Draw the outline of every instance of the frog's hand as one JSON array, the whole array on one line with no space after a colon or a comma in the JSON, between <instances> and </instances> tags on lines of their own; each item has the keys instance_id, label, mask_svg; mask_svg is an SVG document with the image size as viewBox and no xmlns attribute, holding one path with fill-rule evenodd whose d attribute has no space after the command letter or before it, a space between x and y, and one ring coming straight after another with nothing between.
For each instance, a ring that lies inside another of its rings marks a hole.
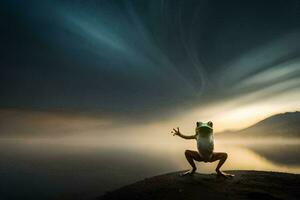
<instances>
[{"instance_id":1,"label":"frog's hand","mask_svg":"<svg viewBox=\"0 0 300 200\"><path fill-rule=\"evenodd\" d=\"M173 133L173 136L178 135L180 135L179 127L177 127L177 129L173 128L173 131L170 132Z\"/></svg>"}]
</instances>

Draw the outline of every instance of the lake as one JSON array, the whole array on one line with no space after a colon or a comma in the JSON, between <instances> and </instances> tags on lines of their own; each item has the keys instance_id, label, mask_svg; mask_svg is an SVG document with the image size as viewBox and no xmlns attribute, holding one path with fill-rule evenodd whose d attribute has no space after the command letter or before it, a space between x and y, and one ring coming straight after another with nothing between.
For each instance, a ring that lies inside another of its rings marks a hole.
<instances>
[{"instance_id":1,"label":"lake","mask_svg":"<svg viewBox=\"0 0 300 200\"><path fill-rule=\"evenodd\" d=\"M159 138L141 138L134 136L118 139L104 138L54 139L0 139L0 199L71 199L90 198L101 195L105 192L148 177L169 172L183 170L189 168L184 156L184 149L196 150L195 141L185 141L175 137ZM238 170L257 170L276 171L294 173L300 173L300 143L298 139L285 140L278 138L267 140L263 139L249 140L217 140L215 150L228 152L229 156L223 168L225 170L233 169ZM213 173L218 162L213 163L197 163L198 172L205 173Z\"/></svg>"}]
</instances>

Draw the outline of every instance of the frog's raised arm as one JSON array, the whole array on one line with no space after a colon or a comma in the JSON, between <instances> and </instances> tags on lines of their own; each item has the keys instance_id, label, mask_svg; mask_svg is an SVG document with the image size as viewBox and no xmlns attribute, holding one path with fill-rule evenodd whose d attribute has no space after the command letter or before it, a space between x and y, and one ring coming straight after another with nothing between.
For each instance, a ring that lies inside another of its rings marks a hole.
<instances>
[{"instance_id":1,"label":"frog's raised arm","mask_svg":"<svg viewBox=\"0 0 300 200\"><path fill-rule=\"evenodd\" d=\"M170 132L173 133L173 136L177 135L181 137L181 138L188 139L196 139L196 135L192 135L188 136L184 135L179 131L179 127L176 128L178 129L173 128L173 131Z\"/></svg>"}]
</instances>

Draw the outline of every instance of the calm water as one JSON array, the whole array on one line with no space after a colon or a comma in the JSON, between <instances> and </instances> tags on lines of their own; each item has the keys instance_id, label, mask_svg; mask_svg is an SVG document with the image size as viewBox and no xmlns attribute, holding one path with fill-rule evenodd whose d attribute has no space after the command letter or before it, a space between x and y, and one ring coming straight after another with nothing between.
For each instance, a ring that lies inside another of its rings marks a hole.
<instances>
[{"instance_id":1,"label":"calm water","mask_svg":"<svg viewBox=\"0 0 300 200\"><path fill-rule=\"evenodd\" d=\"M185 149L196 149L194 141L184 141L171 137L167 140L155 139L136 139L122 140L90 139L56 140L6 140L2 139L0 146L0 199L71 199L88 198L98 196L105 192L147 177L168 172L181 170L189 168L183 153ZM244 169L276 171L295 173L300 173L300 144L298 140L287 140L275 139L268 141L259 140L247 141L235 141L229 140L216 142L216 151L226 151L230 155L223 169ZM198 163L198 171L204 173L213 173L217 163L206 164Z\"/></svg>"}]
</instances>

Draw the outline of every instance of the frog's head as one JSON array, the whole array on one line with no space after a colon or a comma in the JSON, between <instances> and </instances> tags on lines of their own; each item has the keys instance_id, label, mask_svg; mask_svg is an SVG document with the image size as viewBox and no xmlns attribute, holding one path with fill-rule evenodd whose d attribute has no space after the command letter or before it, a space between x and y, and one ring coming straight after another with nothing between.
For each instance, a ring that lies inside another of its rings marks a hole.
<instances>
[{"instance_id":1,"label":"frog's head","mask_svg":"<svg viewBox=\"0 0 300 200\"><path fill-rule=\"evenodd\" d=\"M206 123L201 122L197 122L196 125L196 133L201 133L199 132L204 133L212 133L213 131L213 123L210 121Z\"/></svg>"}]
</instances>

